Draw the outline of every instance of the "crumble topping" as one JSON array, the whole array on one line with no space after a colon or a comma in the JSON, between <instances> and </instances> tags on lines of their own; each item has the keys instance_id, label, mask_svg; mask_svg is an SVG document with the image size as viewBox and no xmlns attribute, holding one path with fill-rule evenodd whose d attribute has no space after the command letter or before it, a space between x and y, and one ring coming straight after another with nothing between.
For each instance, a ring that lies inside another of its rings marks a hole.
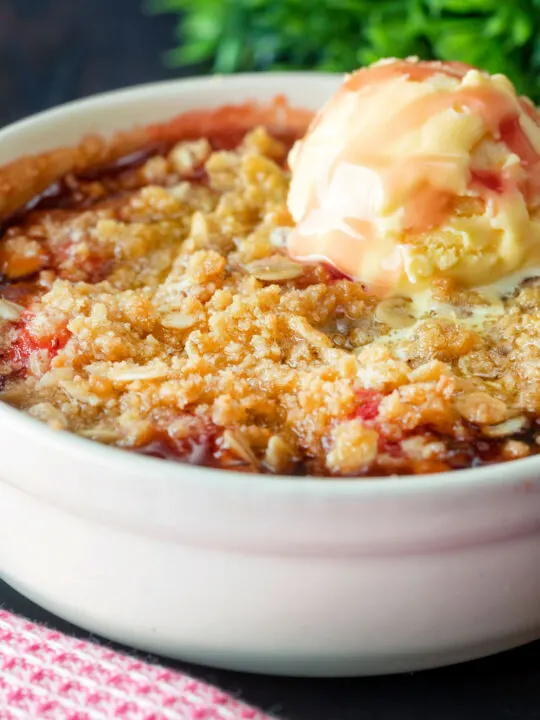
<instances>
[{"instance_id":1,"label":"crumble topping","mask_svg":"<svg viewBox=\"0 0 540 720\"><path fill-rule=\"evenodd\" d=\"M285 161L290 144L259 127L246 134L239 144L221 149L208 139L187 139L154 151L135 168L126 164L120 173L67 174L61 194L7 224L0 246L0 399L55 427L101 442L160 457L242 471L347 476L436 472L522 457L538 451L540 404L540 284L525 281L514 294L501 300L496 311L475 291L454 290L448 281L437 286L437 305L421 310L400 297L378 301L363 286L320 264L304 265L291 261L284 247L292 221L285 206L290 176Z\"/></svg>"}]
</instances>

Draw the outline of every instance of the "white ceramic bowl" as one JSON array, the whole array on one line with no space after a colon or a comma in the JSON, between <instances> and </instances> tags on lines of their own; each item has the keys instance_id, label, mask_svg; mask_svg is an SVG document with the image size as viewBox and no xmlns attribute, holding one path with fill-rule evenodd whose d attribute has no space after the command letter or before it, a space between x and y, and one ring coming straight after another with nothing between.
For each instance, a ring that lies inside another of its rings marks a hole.
<instances>
[{"instance_id":1,"label":"white ceramic bowl","mask_svg":"<svg viewBox=\"0 0 540 720\"><path fill-rule=\"evenodd\" d=\"M207 664L251 671L315 675L350 675L407 671L456 662L496 652L540 637L540 457L450 474L397 479L325 480L255 476L180 465L108 448L64 433L58 433L0 403L0 571L6 581L49 610L91 631L150 651ZM337 85L337 77L317 74L267 74L178 81L110 93L38 115L0 131L0 165L24 154L76 142L88 131L107 133L133 124L163 120L183 110L271 97L283 91L294 105L317 108Z\"/></svg>"}]
</instances>

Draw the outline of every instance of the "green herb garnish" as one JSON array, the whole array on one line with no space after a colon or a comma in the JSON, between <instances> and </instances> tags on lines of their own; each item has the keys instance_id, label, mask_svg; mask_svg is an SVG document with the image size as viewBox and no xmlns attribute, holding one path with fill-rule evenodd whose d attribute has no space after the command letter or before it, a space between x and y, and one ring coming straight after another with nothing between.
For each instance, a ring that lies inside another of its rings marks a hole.
<instances>
[{"instance_id":1,"label":"green herb garnish","mask_svg":"<svg viewBox=\"0 0 540 720\"><path fill-rule=\"evenodd\" d=\"M312 69L332 71L348 71L383 57L417 55L421 57L463 61L490 71L506 73L521 91L540 102L540 0L173 0L146 0L146 6L151 12L179 14L177 25L178 47L166 53L167 63L174 66L209 62L213 71L220 73L253 70L282 69Z\"/></svg>"}]
</instances>

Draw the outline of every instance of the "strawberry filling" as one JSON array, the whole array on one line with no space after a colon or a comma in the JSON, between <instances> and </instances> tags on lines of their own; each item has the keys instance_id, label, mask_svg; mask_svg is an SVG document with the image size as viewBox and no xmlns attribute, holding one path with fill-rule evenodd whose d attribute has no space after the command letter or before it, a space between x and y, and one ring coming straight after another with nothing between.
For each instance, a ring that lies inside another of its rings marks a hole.
<instances>
[{"instance_id":1,"label":"strawberry filling","mask_svg":"<svg viewBox=\"0 0 540 720\"><path fill-rule=\"evenodd\" d=\"M375 420L378 415L380 402L382 401L383 395L375 391L369 390L359 390L356 394L358 404L353 413L352 418L357 418L366 421L370 421Z\"/></svg>"},{"instance_id":2,"label":"strawberry filling","mask_svg":"<svg viewBox=\"0 0 540 720\"><path fill-rule=\"evenodd\" d=\"M28 327L28 323L33 315L25 310L18 325L18 332L16 338L7 352L7 360L15 373L21 373L26 376L29 357L38 350L46 350L50 359L54 358L58 353L67 343L71 335L70 331L65 326L61 326L53 335L36 337Z\"/></svg>"}]
</instances>

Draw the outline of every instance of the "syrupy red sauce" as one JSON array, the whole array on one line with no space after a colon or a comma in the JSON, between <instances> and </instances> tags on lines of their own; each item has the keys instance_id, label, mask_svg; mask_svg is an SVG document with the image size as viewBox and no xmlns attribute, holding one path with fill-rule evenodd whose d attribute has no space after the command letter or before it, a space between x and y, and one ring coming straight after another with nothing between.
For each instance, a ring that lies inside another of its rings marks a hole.
<instances>
[{"instance_id":1,"label":"syrupy red sauce","mask_svg":"<svg viewBox=\"0 0 540 720\"><path fill-rule=\"evenodd\" d=\"M347 275L341 271L329 264L325 264L325 269L328 276L329 283L337 282L341 280L351 280L350 276Z\"/></svg>"},{"instance_id":2,"label":"syrupy red sauce","mask_svg":"<svg viewBox=\"0 0 540 720\"><path fill-rule=\"evenodd\" d=\"M357 92L376 83L380 83L401 76L413 81L421 82L431 78L436 74L442 74L459 79L463 78L474 67L467 64L458 62L425 61L417 63L401 60L369 67L355 72L349 78L343 86L348 90Z\"/></svg>"},{"instance_id":3,"label":"syrupy red sauce","mask_svg":"<svg viewBox=\"0 0 540 720\"><path fill-rule=\"evenodd\" d=\"M495 194L501 194L504 190L504 183L503 179L499 173L489 171L473 170L471 173L470 185L473 190L483 188Z\"/></svg>"},{"instance_id":4,"label":"syrupy red sauce","mask_svg":"<svg viewBox=\"0 0 540 720\"><path fill-rule=\"evenodd\" d=\"M41 290L34 280L38 279L31 276L22 281L16 282L8 282L0 283L0 297L22 306L28 305L31 301Z\"/></svg>"},{"instance_id":5,"label":"syrupy red sauce","mask_svg":"<svg viewBox=\"0 0 540 720\"><path fill-rule=\"evenodd\" d=\"M218 451L216 443L217 437L217 428L211 426L188 438L176 439L163 430L156 430L154 437L148 442L135 448L136 452L148 456L180 462L209 467L218 466L216 455Z\"/></svg>"},{"instance_id":6,"label":"syrupy red sauce","mask_svg":"<svg viewBox=\"0 0 540 720\"><path fill-rule=\"evenodd\" d=\"M229 469L238 471L253 470L264 473L264 466L255 468L222 446L223 429L208 421L202 429L197 430L187 438L178 439L170 435L165 429L156 429L151 440L132 449L139 454L175 462L220 469Z\"/></svg>"}]
</instances>

